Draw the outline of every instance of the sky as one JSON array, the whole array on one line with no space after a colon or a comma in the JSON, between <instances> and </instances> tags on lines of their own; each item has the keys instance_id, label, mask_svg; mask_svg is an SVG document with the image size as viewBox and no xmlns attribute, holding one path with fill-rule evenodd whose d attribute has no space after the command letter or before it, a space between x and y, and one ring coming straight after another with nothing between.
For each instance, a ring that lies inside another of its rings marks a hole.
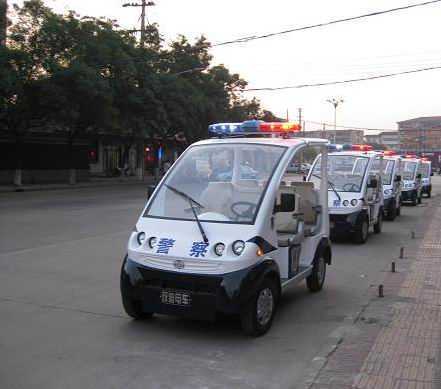
<instances>
[{"instance_id":1,"label":"sky","mask_svg":"<svg viewBox=\"0 0 441 389\"><path fill-rule=\"evenodd\" d=\"M431 5L346 23L234 45L211 48L215 64L221 63L247 80L250 88L272 87L341 80L441 65L441 2ZM180 33L193 40L202 34L214 43L251 35L257 35L416 3L423 0L275 0L267 1L245 0L155 0L156 6L148 8L148 20L159 24L161 32L168 43ZM291 120L296 120L301 106L307 131L323 127L312 122L334 123L334 107L325 100L335 97L344 99L337 112L337 123L344 126L393 130L398 128L396 122L420 116L441 115L441 69L427 72L384 79L342 85L268 92L246 92L245 97L258 97L264 107L285 118L288 113ZM131 28L139 25L140 8L122 8L123 3L138 0L45 0L46 4L58 12L73 9L82 15L103 16L118 20L121 26Z\"/></svg>"}]
</instances>

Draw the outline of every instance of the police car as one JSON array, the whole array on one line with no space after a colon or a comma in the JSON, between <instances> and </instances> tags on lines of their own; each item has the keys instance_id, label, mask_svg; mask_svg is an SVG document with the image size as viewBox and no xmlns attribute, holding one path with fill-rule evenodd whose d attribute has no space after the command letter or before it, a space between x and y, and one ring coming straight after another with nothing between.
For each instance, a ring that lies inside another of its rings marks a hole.
<instances>
[{"instance_id":1,"label":"police car","mask_svg":"<svg viewBox=\"0 0 441 389\"><path fill-rule=\"evenodd\" d=\"M422 189L421 174L419 171L421 163L421 159L413 155L405 155L402 160L401 169L401 174L403 182L401 196L401 202L410 202L414 206L421 203L422 199Z\"/></svg>"},{"instance_id":2,"label":"police car","mask_svg":"<svg viewBox=\"0 0 441 389\"><path fill-rule=\"evenodd\" d=\"M422 159L421 157L421 162L419 170L420 175L421 173L422 190L421 188L422 195L425 194L429 199L431 196L432 187L431 180L431 176L433 176L432 168L430 159L423 157Z\"/></svg>"},{"instance_id":3,"label":"police car","mask_svg":"<svg viewBox=\"0 0 441 389\"><path fill-rule=\"evenodd\" d=\"M374 171L379 174L382 168L383 174L384 215L386 219L392 221L401 214L401 189L402 185L400 172L402 159L396 152L389 150L379 152L379 155L383 155L383 166L380 166L382 161L378 160L376 161Z\"/></svg>"},{"instance_id":4,"label":"police car","mask_svg":"<svg viewBox=\"0 0 441 389\"><path fill-rule=\"evenodd\" d=\"M321 177L317 185L303 180L302 175L290 172L288 168L303 153L313 150L323 153L323 160L327 157L326 140L293 138L293 132L298 131L300 126L288 123L267 123L253 120L242 123L223 123L210 126L209 131L217 138L200 141L190 146L167 172L147 202L129 238L120 278L122 302L127 314L136 319L149 318L155 313L205 319L215 319L217 313L240 314L243 331L256 337L267 332L271 326L282 291L287 287L303 280L313 293L321 290L325 280L327 265L331 264L331 250L329 235L327 169L316 170Z\"/></svg>"},{"instance_id":5,"label":"police car","mask_svg":"<svg viewBox=\"0 0 441 389\"><path fill-rule=\"evenodd\" d=\"M382 160L382 156L378 155L370 145L347 145L339 151L330 153L328 159L328 172L329 194L328 205L330 220L331 237L345 236L350 235L355 242L361 244L367 241L370 227L373 227L374 233L380 233L382 229L384 199L382 185L382 173L374 171L376 160ZM308 176L308 181L317 182L320 176L318 172L322 169L322 156L318 156Z\"/></svg>"}]
</instances>

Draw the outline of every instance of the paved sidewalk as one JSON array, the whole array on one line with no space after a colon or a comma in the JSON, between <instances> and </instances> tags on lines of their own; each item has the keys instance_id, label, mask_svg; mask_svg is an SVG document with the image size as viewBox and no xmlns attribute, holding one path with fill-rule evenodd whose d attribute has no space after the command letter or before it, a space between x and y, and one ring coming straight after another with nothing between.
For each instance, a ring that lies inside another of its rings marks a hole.
<instances>
[{"instance_id":1,"label":"paved sidewalk","mask_svg":"<svg viewBox=\"0 0 441 389\"><path fill-rule=\"evenodd\" d=\"M352 326L348 326L342 342L335 348L318 374L308 387L312 389L383 389L430 389L441 388L440 372L441 360L441 197L436 197L427 205L422 222L416 229L416 239L409 239L405 244L405 259L391 258L396 264L397 272L393 273L388 268L384 281L384 298L378 298L377 293L378 285L372 285L371 299Z\"/></svg>"},{"instance_id":2,"label":"paved sidewalk","mask_svg":"<svg viewBox=\"0 0 441 389\"><path fill-rule=\"evenodd\" d=\"M146 185L151 184L155 181L153 176L146 176L142 182L137 177L91 177L89 181L85 182L79 182L73 185L67 183L43 184L23 185L19 187L12 185L0 185L0 193L15 192L40 191L55 190L75 189L99 187L106 187L122 185Z\"/></svg>"}]
</instances>

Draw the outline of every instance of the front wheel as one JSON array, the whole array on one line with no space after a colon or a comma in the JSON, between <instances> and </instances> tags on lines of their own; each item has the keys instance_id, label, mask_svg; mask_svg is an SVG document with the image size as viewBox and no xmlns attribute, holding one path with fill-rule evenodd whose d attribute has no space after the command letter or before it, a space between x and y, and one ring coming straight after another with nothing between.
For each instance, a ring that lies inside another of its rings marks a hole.
<instances>
[{"instance_id":1,"label":"front wheel","mask_svg":"<svg viewBox=\"0 0 441 389\"><path fill-rule=\"evenodd\" d=\"M314 262L312 271L311 275L306 278L306 282L308 289L312 292L316 292L320 291L323 287L326 275L326 262L324 257L322 255Z\"/></svg>"},{"instance_id":2,"label":"front wheel","mask_svg":"<svg viewBox=\"0 0 441 389\"><path fill-rule=\"evenodd\" d=\"M416 206L417 204L417 195L416 193L412 195L412 203L411 201L412 206Z\"/></svg>"},{"instance_id":3,"label":"front wheel","mask_svg":"<svg viewBox=\"0 0 441 389\"><path fill-rule=\"evenodd\" d=\"M380 209L378 216L377 221L374 225L374 233L378 234L381 233L382 229L383 215L383 211Z\"/></svg>"},{"instance_id":4,"label":"front wheel","mask_svg":"<svg viewBox=\"0 0 441 389\"><path fill-rule=\"evenodd\" d=\"M125 311L128 315L136 320L141 320L151 318L153 315L153 313L144 311L142 308L142 302L126 296L122 296L122 300L123 306Z\"/></svg>"},{"instance_id":5,"label":"front wheel","mask_svg":"<svg viewBox=\"0 0 441 389\"><path fill-rule=\"evenodd\" d=\"M359 244L363 244L367 241L368 237L369 229L369 223L367 217L363 217L356 227L356 229L354 233L354 241Z\"/></svg>"},{"instance_id":6,"label":"front wheel","mask_svg":"<svg viewBox=\"0 0 441 389\"><path fill-rule=\"evenodd\" d=\"M272 322L275 314L278 297L278 289L275 281L270 278L266 278L263 282L253 297L244 307L240 315L241 323L243 331L248 335L256 337L263 335L271 328Z\"/></svg>"},{"instance_id":7,"label":"front wheel","mask_svg":"<svg viewBox=\"0 0 441 389\"><path fill-rule=\"evenodd\" d=\"M393 200L392 200L388 209L387 216L387 220L393 221L396 217L398 212L396 211L398 211L396 202Z\"/></svg>"},{"instance_id":8,"label":"front wheel","mask_svg":"<svg viewBox=\"0 0 441 389\"><path fill-rule=\"evenodd\" d=\"M422 195L421 193L417 200L418 204L421 204L422 202Z\"/></svg>"}]
</instances>

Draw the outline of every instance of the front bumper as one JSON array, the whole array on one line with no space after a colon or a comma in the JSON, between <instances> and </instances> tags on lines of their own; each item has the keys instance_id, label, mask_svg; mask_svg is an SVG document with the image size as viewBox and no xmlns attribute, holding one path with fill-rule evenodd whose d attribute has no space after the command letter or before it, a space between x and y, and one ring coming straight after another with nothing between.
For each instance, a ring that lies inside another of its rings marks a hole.
<instances>
[{"instance_id":1,"label":"front bumper","mask_svg":"<svg viewBox=\"0 0 441 389\"><path fill-rule=\"evenodd\" d=\"M401 193L401 201L406 202L408 201L412 201L417 198L417 190L415 189L411 189L413 190L409 190L403 191Z\"/></svg>"},{"instance_id":2,"label":"front bumper","mask_svg":"<svg viewBox=\"0 0 441 389\"><path fill-rule=\"evenodd\" d=\"M209 320L214 320L217 312L228 314L239 313L241 306L247 302L254 294L262 279L270 272L278 273L277 265L271 261L264 261L252 267L225 274L219 275L191 274L160 270L144 266L133 261L126 257L121 270L121 290L122 298L130 298L142 302L143 309L147 312ZM185 292L191 296L191 306L165 304L161 302L161 292L167 290Z\"/></svg>"},{"instance_id":3,"label":"front bumper","mask_svg":"<svg viewBox=\"0 0 441 389\"><path fill-rule=\"evenodd\" d=\"M359 216L363 211L360 210L355 212L347 214L329 214L330 220L331 234L337 235L354 232L358 221Z\"/></svg>"}]
</instances>

